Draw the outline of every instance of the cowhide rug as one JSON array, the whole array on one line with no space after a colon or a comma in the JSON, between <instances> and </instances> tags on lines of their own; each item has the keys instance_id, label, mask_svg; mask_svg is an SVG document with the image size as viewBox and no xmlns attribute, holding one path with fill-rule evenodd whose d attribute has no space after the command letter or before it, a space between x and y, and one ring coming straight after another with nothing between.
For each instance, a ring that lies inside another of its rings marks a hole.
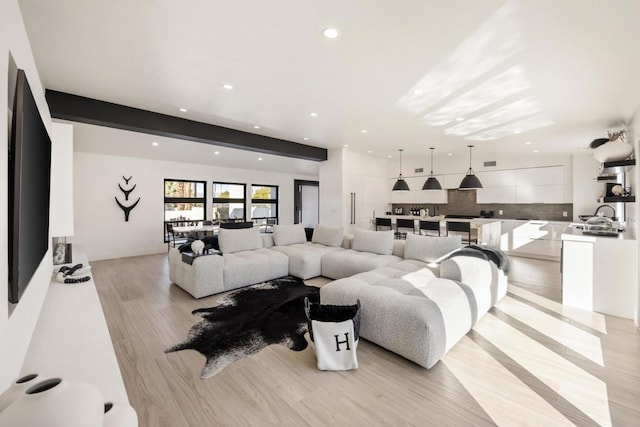
<instances>
[{"instance_id":1,"label":"cowhide rug","mask_svg":"<svg viewBox=\"0 0 640 427\"><path fill-rule=\"evenodd\" d=\"M218 306L194 310L192 314L200 316L204 319L190 328L186 341L165 351L167 353L190 349L198 351L207 358L199 378L205 379L214 376L227 366L235 361L255 354L267 346L273 344L281 344L295 351L302 351L309 345L303 335L308 331L304 309L304 298L308 296L311 302L319 302L319 288L312 286L306 286L302 280L289 276L231 292L221 300Z\"/></svg>"}]
</instances>

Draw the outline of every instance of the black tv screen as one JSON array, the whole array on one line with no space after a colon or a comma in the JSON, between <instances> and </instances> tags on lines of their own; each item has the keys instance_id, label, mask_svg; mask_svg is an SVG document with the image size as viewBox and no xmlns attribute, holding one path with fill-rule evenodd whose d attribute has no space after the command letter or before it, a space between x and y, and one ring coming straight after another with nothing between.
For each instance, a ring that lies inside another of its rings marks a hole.
<instances>
[{"instance_id":1,"label":"black tv screen","mask_svg":"<svg viewBox=\"0 0 640 427\"><path fill-rule=\"evenodd\" d=\"M27 287L49 247L49 215L51 152L51 140L41 117L23 70L18 70L13 108L11 136L9 150L8 184L8 220L9 302L17 303Z\"/></svg>"}]
</instances>

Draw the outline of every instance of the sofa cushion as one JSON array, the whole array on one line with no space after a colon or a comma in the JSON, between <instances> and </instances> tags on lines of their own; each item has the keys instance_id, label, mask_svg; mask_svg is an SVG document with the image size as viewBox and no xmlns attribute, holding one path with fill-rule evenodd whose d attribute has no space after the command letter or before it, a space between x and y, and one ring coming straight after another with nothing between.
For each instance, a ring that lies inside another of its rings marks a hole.
<instances>
[{"instance_id":1,"label":"sofa cushion","mask_svg":"<svg viewBox=\"0 0 640 427\"><path fill-rule=\"evenodd\" d=\"M313 231L313 235L311 241L314 243L322 244L328 246L332 246L337 247L341 246L343 241L344 235L344 227L331 227L325 226L318 224Z\"/></svg>"},{"instance_id":2,"label":"sofa cushion","mask_svg":"<svg viewBox=\"0 0 640 427\"><path fill-rule=\"evenodd\" d=\"M346 249L340 251L330 252L323 255L321 260L322 264L322 275L334 279L338 279L350 276L377 268L397 263L403 259L393 255L381 255L363 251L358 251L351 249Z\"/></svg>"},{"instance_id":3,"label":"sofa cushion","mask_svg":"<svg viewBox=\"0 0 640 427\"><path fill-rule=\"evenodd\" d=\"M272 249L287 255L289 259L289 274L304 280L321 275L321 260L324 255L330 252L340 251L345 250L341 247L335 247L309 242L301 244L294 244L286 246L274 246Z\"/></svg>"},{"instance_id":4,"label":"sofa cushion","mask_svg":"<svg viewBox=\"0 0 640 427\"><path fill-rule=\"evenodd\" d=\"M351 248L358 251L363 251L383 255L392 255L394 244L394 238L393 231L372 231L357 229L356 228Z\"/></svg>"},{"instance_id":5,"label":"sofa cushion","mask_svg":"<svg viewBox=\"0 0 640 427\"><path fill-rule=\"evenodd\" d=\"M275 245L281 246L299 243L304 243L307 241L305 232L303 224L295 224L293 225L274 225L273 230L273 236Z\"/></svg>"},{"instance_id":6,"label":"sofa cushion","mask_svg":"<svg viewBox=\"0 0 640 427\"><path fill-rule=\"evenodd\" d=\"M404 258L427 262L433 262L437 261L446 255L461 248L461 236L440 237L417 235L419 234L407 234L404 250Z\"/></svg>"},{"instance_id":7,"label":"sofa cushion","mask_svg":"<svg viewBox=\"0 0 640 427\"><path fill-rule=\"evenodd\" d=\"M260 235L258 226L253 228L239 229L220 229L218 233L218 239L220 251L226 254L263 248L262 247L262 239Z\"/></svg>"},{"instance_id":8,"label":"sofa cushion","mask_svg":"<svg viewBox=\"0 0 640 427\"><path fill-rule=\"evenodd\" d=\"M269 249L256 249L258 250L244 251L224 255L224 290L230 290L274 279L288 275L289 261L287 256L279 252Z\"/></svg>"}]
</instances>

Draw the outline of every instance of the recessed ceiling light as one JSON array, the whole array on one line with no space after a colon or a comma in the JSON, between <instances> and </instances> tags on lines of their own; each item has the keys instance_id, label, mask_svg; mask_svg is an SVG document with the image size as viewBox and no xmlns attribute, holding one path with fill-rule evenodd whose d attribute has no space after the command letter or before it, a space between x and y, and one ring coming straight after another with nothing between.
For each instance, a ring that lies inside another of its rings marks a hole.
<instances>
[{"instance_id":1,"label":"recessed ceiling light","mask_svg":"<svg viewBox=\"0 0 640 427\"><path fill-rule=\"evenodd\" d=\"M315 112L311 112L310 115L312 117L317 117L318 115L319 114Z\"/></svg>"},{"instance_id":2,"label":"recessed ceiling light","mask_svg":"<svg viewBox=\"0 0 640 427\"><path fill-rule=\"evenodd\" d=\"M531 141L527 141L523 143L526 145L531 145L532 144Z\"/></svg>"},{"instance_id":3,"label":"recessed ceiling light","mask_svg":"<svg viewBox=\"0 0 640 427\"><path fill-rule=\"evenodd\" d=\"M392 155L388 155L388 158L392 158Z\"/></svg>"},{"instance_id":4,"label":"recessed ceiling light","mask_svg":"<svg viewBox=\"0 0 640 427\"><path fill-rule=\"evenodd\" d=\"M259 157L258 160L261 161L264 159L261 157Z\"/></svg>"},{"instance_id":5,"label":"recessed ceiling light","mask_svg":"<svg viewBox=\"0 0 640 427\"><path fill-rule=\"evenodd\" d=\"M368 154L372 154L372 150L368 150L367 152Z\"/></svg>"},{"instance_id":6,"label":"recessed ceiling light","mask_svg":"<svg viewBox=\"0 0 640 427\"><path fill-rule=\"evenodd\" d=\"M518 134L522 132L519 130L515 130L514 129L513 134Z\"/></svg>"},{"instance_id":7,"label":"recessed ceiling light","mask_svg":"<svg viewBox=\"0 0 640 427\"><path fill-rule=\"evenodd\" d=\"M180 108L179 111L183 112L187 112L188 110L185 108Z\"/></svg>"},{"instance_id":8,"label":"recessed ceiling light","mask_svg":"<svg viewBox=\"0 0 640 427\"><path fill-rule=\"evenodd\" d=\"M464 118L462 117L457 117L456 120L457 121L459 122L464 121Z\"/></svg>"},{"instance_id":9,"label":"recessed ceiling light","mask_svg":"<svg viewBox=\"0 0 640 427\"><path fill-rule=\"evenodd\" d=\"M533 153L539 153L539 150L535 149L537 150L533 150Z\"/></svg>"},{"instance_id":10,"label":"recessed ceiling light","mask_svg":"<svg viewBox=\"0 0 640 427\"><path fill-rule=\"evenodd\" d=\"M215 155L219 155L219 151L215 151L214 154Z\"/></svg>"},{"instance_id":11,"label":"recessed ceiling light","mask_svg":"<svg viewBox=\"0 0 640 427\"><path fill-rule=\"evenodd\" d=\"M345 143L344 148L348 148L349 146L350 145L346 144Z\"/></svg>"},{"instance_id":12,"label":"recessed ceiling light","mask_svg":"<svg viewBox=\"0 0 640 427\"><path fill-rule=\"evenodd\" d=\"M327 28L323 30L322 33L326 38L334 39L338 37L339 36L339 32L337 29L333 28Z\"/></svg>"},{"instance_id":13,"label":"recessed ceiling light","mask_svg":"<svg viewBox=\"0 0 640 427\"><path fill-rule=\"evenodd\" d=\"M308 137L304 137L303 140L307 141L309 138Z\"/></svg>"},{"instance_id":14,"label":"recessed ceiling light","mask_svg":"<svg viewBox=\"0 0 640 427\"><path fill-rule=\"evenodd\" d=\"M234 88L231 84L224 84L223 87L224 89L231 90Z\"/></svg>"},{"instance_id":15,"label":"recessed ceiling light","mask_svg":"<svg viewBox=\"0 0 640 427\"><path fill-rule=\"evenodd\" d=\"M154 141L153 143L152 141L152 145L154 146L158 146L159 144L159 143Z\"/></svg>"},{"instance_id":16,"label":"recessed ceiling light","mask_svg":"<svg viewBox=\"0 0 640 427\"><path fill-rule=\"evenodd\" d=\"M451 153L446 154L449 156L450 156L454 155Z\"/></svg>"},{"instance_id":17,"label":"recessed ceiling light","mask_svg":"<svg viewBox=\"0 0 640 427\"><path fill-rule=\"evenodd\" d=\"M419 89L418 90L414 90L413 93L415 95L421 95L423 92L423 90Z\"/></svg>"},{"instance_id":18,"label":"recessed ceiling light","mask_svg":"<svg viewBox=\"0 0 640 427\"><path fill-rule=\"evenodd\" d=\"M260 129L260 127L261 126L257 125L252 126L255 128L253 129Z\"/></svg>"}]
</instances>

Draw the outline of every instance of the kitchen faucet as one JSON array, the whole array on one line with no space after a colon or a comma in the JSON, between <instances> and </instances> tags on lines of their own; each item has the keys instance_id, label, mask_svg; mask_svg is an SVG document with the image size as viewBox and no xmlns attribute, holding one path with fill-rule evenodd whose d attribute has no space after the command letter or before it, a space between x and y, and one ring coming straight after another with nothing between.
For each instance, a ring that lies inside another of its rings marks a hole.
<instances>
[{"instance_id":1,"label":"kitchen faucet","mask_svg":"<svg viewBox=\"0 0 640 427\"><path fill-rule=\"evenodd\" d=\"M598 216L600 209L607 207L611 209L613 213L613 214L611 217L611 219L615 221L617 220L615 208L610 205L606 204L598 206L594 214L594 216Z\"/></svg>"}]
</instances>

